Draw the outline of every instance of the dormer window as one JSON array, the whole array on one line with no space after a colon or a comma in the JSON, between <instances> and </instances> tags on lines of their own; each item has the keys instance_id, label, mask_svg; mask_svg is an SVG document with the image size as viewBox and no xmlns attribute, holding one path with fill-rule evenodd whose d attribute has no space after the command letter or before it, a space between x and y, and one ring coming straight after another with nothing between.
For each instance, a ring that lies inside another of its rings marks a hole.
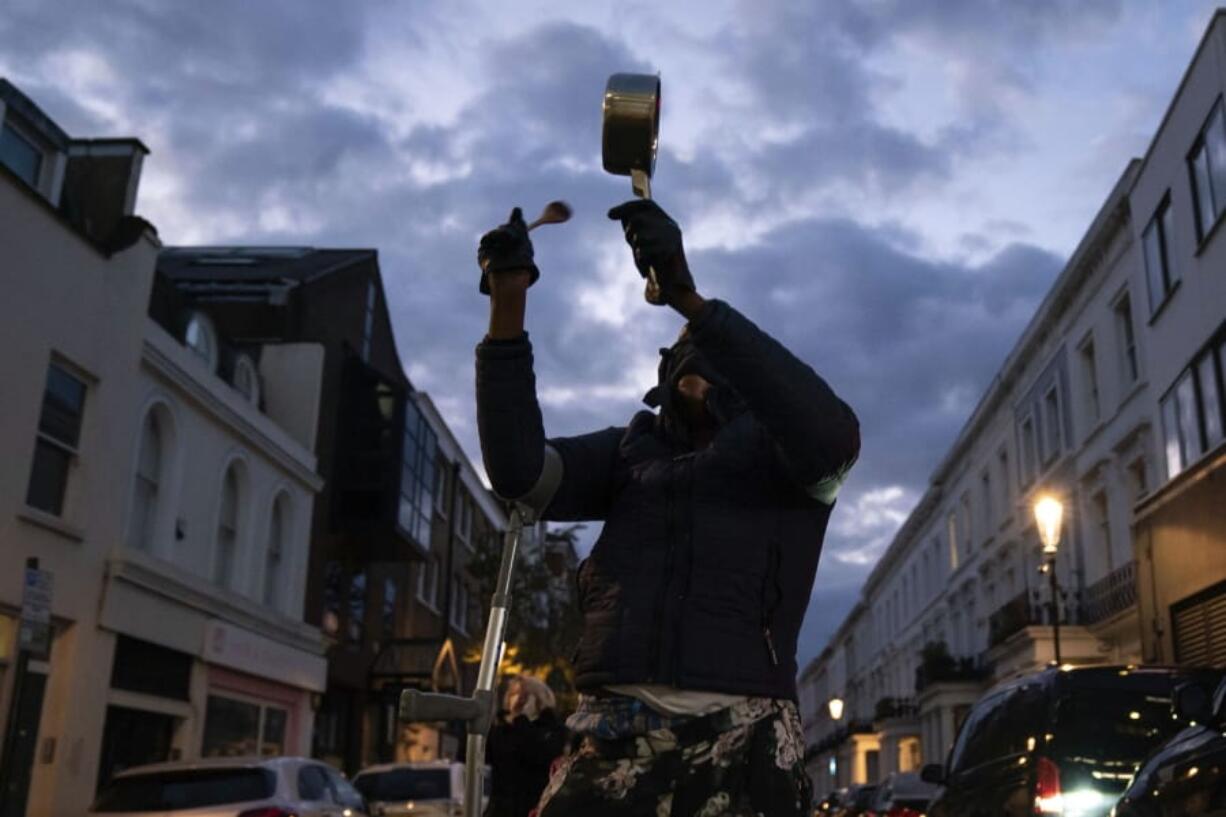
<instances>
[{"instance_id":1,"label":"dormer window","mask_svg":"<svg viewBox=\"0 0 1226 817\"><path fill-rule=\"evenodd\" d=\"M235 361L233 377L233 384L236 390L240 392L247 401L252 404L258 404L259 398L259 383L257 370L255 364L248 355L240 354Z\"/></svg>"},{"instance_id":2,"label":"dormer window","mask_svg":"<svg viewBox=\"0 0 1226 817\"><path fill-rule=\"evenodd\" d=\"M33 188L37 188L44 158L43 152L36 143L21 132L10 122L6 121L0 129L0 160Z\"/></svg>"},{"instance_id":3,"label":"dormer window","mask_svg":"<svg viewBox=\"0 0 1226 817\"><path fill-rule=\"evenodd\" d=\"M216 371L217 349L216 334L208 317L197 311L190 316L186 329L184 339L185 345L198 355L206 364L211 371Z\"/></svg>"}]
</instances>

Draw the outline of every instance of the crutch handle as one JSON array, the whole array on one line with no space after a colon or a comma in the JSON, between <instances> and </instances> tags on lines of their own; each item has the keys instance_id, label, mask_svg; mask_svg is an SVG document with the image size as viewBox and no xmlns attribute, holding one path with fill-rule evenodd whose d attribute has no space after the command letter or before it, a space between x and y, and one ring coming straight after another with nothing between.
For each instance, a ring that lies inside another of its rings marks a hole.
<instances>
[{"instance_id":1,"label":"crutch handle","mask_svg":"<svg viewBox=\"0 0 1226 817\"><path fill-rule=\"evenodd\" d=\"M479 691L472 697L466 697L408 689L402 692L399 703L399 721L404 722L430 722L458 720L468 722L470 734L479 729L478 734L485 734L492 719L492 695L488 692Z\"/></svg>"}]
</instances>

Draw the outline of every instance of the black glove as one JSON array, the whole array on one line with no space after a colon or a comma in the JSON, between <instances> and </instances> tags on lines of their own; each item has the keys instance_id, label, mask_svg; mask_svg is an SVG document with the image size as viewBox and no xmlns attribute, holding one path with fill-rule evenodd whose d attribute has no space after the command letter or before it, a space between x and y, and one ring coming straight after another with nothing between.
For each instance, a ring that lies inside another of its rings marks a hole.
<instances>
[{"instance_id":1,"label":"black glove","mask_svg":"<svg viewBox=\"0 0 1226 817\"><path fill-rule=\"evenodd\" d=\"M608 213L609 219L621 220L627 241L633 251L636 267L647 282L645 297L648 302L656 305L669 304L679 291L696 289L685 258L680 228L655 201L647 199L635 199L613 208Z\"/></svg>"},{"instance_id":2,"label":"black glove","mask_svg":"<svg viewBox=\"0 0 1226 817\"><path fill-rule=\"evenodd\" d=\"M515 207L511 212L508 222L484 234L480 240L478 250L478 262L482 272L479 287L480 293L490 295L488 275L511 270L528 270L531 274L530 287L539 277L539 271L534 262L534 251L520 207Z\"/></svg>"}]
</instances>

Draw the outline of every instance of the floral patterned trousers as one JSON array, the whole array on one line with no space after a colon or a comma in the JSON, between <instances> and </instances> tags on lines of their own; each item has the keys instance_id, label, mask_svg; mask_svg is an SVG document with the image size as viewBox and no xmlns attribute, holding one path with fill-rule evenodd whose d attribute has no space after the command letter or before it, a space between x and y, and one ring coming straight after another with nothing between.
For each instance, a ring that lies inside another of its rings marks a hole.
<instances>
[{"instance_id":1,"label":"floral patterned trousers","mask_svg":"<svg viewBox=\"0 0 1226 817\"><path fill-rule=\"evenodd\" d=\"M811 814L811 785L804 768L803 732L794 702L754 697L707 715L691 717L663 717L635 699L618 696L604 698L582 696L578 710L567 722L573 733L568 753L558 761L537 808L538 817L639 815L661 817L783 817Z\"/></svg>"}]
</instances>

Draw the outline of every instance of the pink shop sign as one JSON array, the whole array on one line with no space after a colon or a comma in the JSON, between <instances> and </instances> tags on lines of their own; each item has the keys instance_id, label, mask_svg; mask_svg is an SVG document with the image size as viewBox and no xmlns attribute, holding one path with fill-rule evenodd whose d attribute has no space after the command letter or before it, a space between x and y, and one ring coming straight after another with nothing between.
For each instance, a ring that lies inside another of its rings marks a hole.
<instances>
[{"instance_id":1,"label":"pink shop sign","mask_svg":"<svg viewBox=\"0 0 1226 817\"><path fill-rule=\"evenodd\" d=\"M326 660L321 656L280 643L259 634L212 619L206 626L203 656L207 662L312 691L324 691L326 682Z\"/></svg>"}]
</instances>

